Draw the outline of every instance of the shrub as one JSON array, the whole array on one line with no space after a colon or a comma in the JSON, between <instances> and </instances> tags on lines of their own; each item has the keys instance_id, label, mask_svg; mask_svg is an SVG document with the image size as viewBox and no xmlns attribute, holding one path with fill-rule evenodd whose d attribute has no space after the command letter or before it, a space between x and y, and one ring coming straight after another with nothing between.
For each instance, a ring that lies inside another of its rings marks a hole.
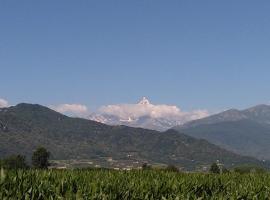
<instances>
[{"instance_id":1,"label":"shrub","mask_svg":"<svg viewBox=\"0 0 270 200\"><path fill-rule=\"evenodd\" d=\"M1 167L5 168L6 169L24 169L28 168L28 166L26 162L25 156L19 155L13 155L11 156L10 156L6 158L1 161Z\"/></svg>"},{"instance_id":2,"label":"shrub","mask_svg":"<svg viewBox=\"0 0 270 200\"><path fill-rule=\"evenodd\" d=\"M210 168L210 172L216 174L220 174L220 169L218 165L216 164L218 163L213 163Z\"/></svg>"},{"instance_id":3,"label":"shrub","mask_svg":"<svg viewBox=\"0 0 270 200\"><path fill-rule=\"evenodd\" d=\"M179 170L176 166L172 165L168 165L165 170L167 171L174 172L179 172Z\"/></svg>"}]
</instances>

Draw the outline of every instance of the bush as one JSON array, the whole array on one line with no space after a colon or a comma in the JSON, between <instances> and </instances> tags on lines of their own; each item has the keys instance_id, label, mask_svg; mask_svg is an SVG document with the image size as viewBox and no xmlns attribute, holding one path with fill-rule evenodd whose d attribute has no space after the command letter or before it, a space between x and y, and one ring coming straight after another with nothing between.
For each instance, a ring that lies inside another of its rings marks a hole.
<instances>
[{"instance_id":1,"label":"bush","mask_svg":"<svg viewBox=\"0 0 270 200\"><path fill-rule=\"evenodd\" d=\"M167 171L174 172L179 172L179 170L176 166L172 165L168 165L165 170Z\"/></svg>"},{"instance_id":2,"label":"bush","mask_svg":"<svg viewBox=\"0 0 270 200\"><path fill-rule=\"evenodd\" d=\"M28 166L26 162L25 156L19 155L13 155L11 156L10 156L6 158L1 161L1 167L5 168L6 169L24 169L28 168Z\"/></svg>"},{"instance_id":3,"label":"bush","mask_svg":"<svg viewBox=\"0 0 270 200\"><path fill-rule=\"evenodd\" d=\"M216 174L220 174L221 171L220 170L219 165L218 167L217 163L213 163L210 168L210 172Z\"/></svg>"}]
</instances>

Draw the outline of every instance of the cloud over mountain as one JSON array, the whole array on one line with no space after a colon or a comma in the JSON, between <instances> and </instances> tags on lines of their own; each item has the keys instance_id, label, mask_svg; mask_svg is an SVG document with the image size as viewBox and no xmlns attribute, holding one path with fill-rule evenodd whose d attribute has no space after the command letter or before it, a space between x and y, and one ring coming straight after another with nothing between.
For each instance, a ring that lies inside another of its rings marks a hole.
<instances>
[{"instance_id":1,"label":"cloud over mountain","mask_svg":"<svg viewBox=\"0 0 270 200\"><path fill-rule=\"evenodd\" d=\"M152 104L148 99L144 97L139 103L135 104L123 104L102 106L98 111L98 113L90 115L90 119L94 120L108 124L114 125L118 124L138 127L155 129L158 130L165 130L172 127L177 124L179 125L189 121L207 117L209 114L207 110L196 110L188 112L185 112L176 106L163 104L157 105Z\"/></svg>"},{"instance_id":2,"label":"cloud over mountain","mask_svg":"<svg viewBox=\"0 0 270 200\"><path fill-rule=\"evenodd\" d=\"M84 115L88 113L88 109L87 106L79 104L59 104L61 105L54 106L50 106L50 108L58 112L65 114L74 114L80 116Z\"/></svg>"},{"instance_id":3,"label":"cloud over mountain","mask_svg":"<svg viewBox=\"0 0 270 200\"><path fill-rule=\"evenodd\" d=\"M144 97L139 103L131 104L127 104L105 105L100 107L95 113L91 113L85 105L79 104L62 104L54 106L50 106L50 108L56 111L67 115L85 118L96 121L106 124L111 125L124 125L134 127L138 127L163 131L190 121L200 119L209 116L208 110L203 110L183 111L178 107L174 105L158 104L152 104L148 99Z\"/></svg>"},{"instance_id":4,"label":"cloud over mountain","mask_svg":"<svg viewBox=\"0 0 270 200\"><path fill-rule=\"evenodd\" d=\"M9 105L8 101L4 99L0 98L0 108L8 107Z\"/></svg>"},{"instance_id":5,"label":"cloud over mountain","mask_svg":"<svg viewBox=\"0 0 270 200\"><path fill-rule=\"evenodd\" d=\"M184 112L180 110L177 106L161 104L162 105L157 105L151 104L145 97L137 104L128 104L110 105L104 106L99 109L100 113L102 113L110 115L115 115L121 118L122 119L137 118L145 116L148 116L152 118L164 118L181 119L186 118L187 120L190 119L196 119L208 116L208 112L205 110L198 110L190 112Z\"/></svg>"}]
</instances>

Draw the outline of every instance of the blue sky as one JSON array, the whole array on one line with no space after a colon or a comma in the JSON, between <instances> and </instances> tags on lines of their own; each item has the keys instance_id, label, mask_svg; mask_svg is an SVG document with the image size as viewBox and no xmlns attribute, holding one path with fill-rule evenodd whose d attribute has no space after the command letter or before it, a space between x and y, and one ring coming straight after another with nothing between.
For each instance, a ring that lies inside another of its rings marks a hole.
<instances>
[{"instance_id":1,"label":"blue sky","mask_svg":"<svg viewBox=\"0 0 270 200\"><path fill-rule=\"evenodd\" d=\"M184 110L203 109L214 111L229 108L243 108L262 103L269 103L270 99L270 66L270 1L257 1L241 0L215 1L172 0L166 1L152 0L78 1L61 0L31 1L0 0L0 98L6 99L12 104L27 102L49 105L80 103L94 110L103 105L122 103L134 103L145 95L156 104L176 105Z\"/></svg>"}]
</instances>

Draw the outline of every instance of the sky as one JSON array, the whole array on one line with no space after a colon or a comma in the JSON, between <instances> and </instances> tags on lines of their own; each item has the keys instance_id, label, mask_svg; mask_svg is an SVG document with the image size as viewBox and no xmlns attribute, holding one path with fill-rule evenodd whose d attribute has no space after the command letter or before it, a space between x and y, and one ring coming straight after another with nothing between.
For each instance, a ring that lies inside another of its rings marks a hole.
<instances>
[{"instance_id":1,"label":"sky","mask_svg":"<svg viewBox=\"0 0 270 200\"><path fill-rule=\"evenodd\" d=\"M28 0L23 1L15 0L0 0L0 105L14 105L21 102L36 103L50 106L56 109L79 110L79 112L94 111L109 105L135 104L145 96L155 105L170 105L186 111L201 110L216 112L224 109L235 108L243 109L258 104L268 104L270 100L270 36L270 1L266 0L259 1L249 0L203 1L185 0L95 0L91 1L49 0L44 1Z\"/></svg>"}]
</instances>

